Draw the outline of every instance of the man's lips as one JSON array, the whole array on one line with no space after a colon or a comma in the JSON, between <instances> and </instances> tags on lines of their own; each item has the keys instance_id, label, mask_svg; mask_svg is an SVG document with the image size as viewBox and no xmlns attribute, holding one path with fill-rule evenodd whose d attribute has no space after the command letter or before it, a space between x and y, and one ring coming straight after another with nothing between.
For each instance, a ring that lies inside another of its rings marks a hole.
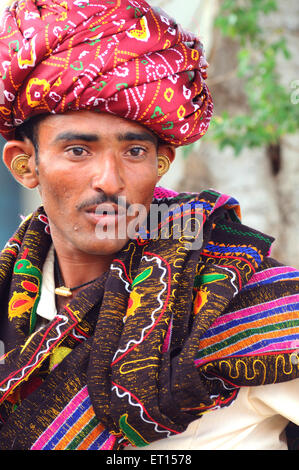
<instances>
[{"instance_id":1,"label":"man's lips","mask_svg":"<svg viewBox=\"0 0 299 470\"><path fill-rule=\"evenodd\" d=\"M99 223L107 225L113 223L114 223L125 216L126 212L125 208L121 207L118 205L111 203L112 204L106 203L102 203L102 204L86 207L84 211L87 215L93 222L97 224Z\"/></svg>"}]
</instances>

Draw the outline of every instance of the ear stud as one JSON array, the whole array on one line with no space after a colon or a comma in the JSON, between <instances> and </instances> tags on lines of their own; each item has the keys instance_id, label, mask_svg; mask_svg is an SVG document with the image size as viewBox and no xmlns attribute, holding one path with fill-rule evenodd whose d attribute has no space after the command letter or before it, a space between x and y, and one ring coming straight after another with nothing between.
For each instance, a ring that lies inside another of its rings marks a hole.
<instances>
[{"instance_id":1,"label":"ear stud","mask_svg":"<svg viewBox=\"0 0 299 470\"><path fill-rule=\"evenodd\" d=\"M11 163L11 170L15 172L17 175L21 176L29 172L28 162L30 158L30 156L26 154L22 154L15 156Z\"/></svg>"},{"instance_id":2,"label":"ear stud","mask_svg":"<svg viewBox=\"0 0 299 470\"><path fill-rule=\"evenodd\" d=\"M170 161L168 157L164 155L158 155L158 176L162 176L165 174L166 174L170 167Z\"/></svg>"}]
</instances>

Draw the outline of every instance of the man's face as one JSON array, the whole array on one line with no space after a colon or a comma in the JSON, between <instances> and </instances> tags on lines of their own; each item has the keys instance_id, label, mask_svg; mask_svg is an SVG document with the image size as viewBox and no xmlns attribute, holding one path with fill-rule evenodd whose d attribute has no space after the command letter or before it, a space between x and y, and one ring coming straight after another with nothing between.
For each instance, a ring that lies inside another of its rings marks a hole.
<instances>
[{"instance_id":1,"label":"man's face","mask_svg":"<svg viewBox=\"0 0 299 470\"><path fill-rule=\"evenodd\" d=\"M133 204L140 204L149 210L157 180L157 139L152 132L137 123L122 119L115 116L87 111L81 111L58 115L51 115L41 122L38 129L38 141L39 145L38 178L39 188L43 204L49 219L50 227L54 243L63 247L70 253L82 252L91 255L111 255L123 248L129 237L127 236L103 238L102 233L113 228L118 235L120 223L130 223L134 216L124 217L125 209L117 207L117 201L119 197L125 202L127 207ZM103 210L107 210L108 215L103 215Z\"/></svg>"}]
</instances>

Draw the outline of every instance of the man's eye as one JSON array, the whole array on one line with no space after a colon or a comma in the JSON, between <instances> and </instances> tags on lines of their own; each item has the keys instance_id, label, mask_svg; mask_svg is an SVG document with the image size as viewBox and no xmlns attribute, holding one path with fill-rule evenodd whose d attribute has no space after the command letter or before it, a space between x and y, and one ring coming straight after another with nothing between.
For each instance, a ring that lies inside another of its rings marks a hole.
<instances>
[{"instance_id":1,"label":"man's eye","mask_svg":"<svg viewBox=\"0 0 299 470\"><path fill-rule=\"evenodd\" d=\"M134 147L129 150L129 154L133 157L139 157L143 156L146 152L146 150L144 148L140 147Z\"/></svg>"},{"instance_id":2,"label":"man's eye","mask_svg":"<svg viewBox=\"0 0 299 470\"><path fill-rule=\"evenodd\" d=\"M74 147L67 149L67 153L72 156L79 157L86 155L87 153L86 149L85 149L81 147L77 146L78 147Z\"/></svg>"}]
</instances>

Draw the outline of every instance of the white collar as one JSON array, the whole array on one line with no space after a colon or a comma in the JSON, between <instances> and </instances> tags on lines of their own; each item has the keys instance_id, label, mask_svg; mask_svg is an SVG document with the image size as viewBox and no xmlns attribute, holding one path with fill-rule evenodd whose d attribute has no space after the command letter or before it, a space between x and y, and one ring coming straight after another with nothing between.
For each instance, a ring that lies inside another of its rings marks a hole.
<instances>
[{"instance_id":1,"label":"white collar","mask_svg":"<svg viewBox=\"0 0 299 470\"><path fill-rule=\"evenodd\" d=\"M48 320L53 320L57 313L55 301L55 294L54 265L54 246L52 245L48 253L43 267L42 274L42 281L41 294L39 302L37 308L36 313L41 317Z\"/></svg>"}]
</instances>

